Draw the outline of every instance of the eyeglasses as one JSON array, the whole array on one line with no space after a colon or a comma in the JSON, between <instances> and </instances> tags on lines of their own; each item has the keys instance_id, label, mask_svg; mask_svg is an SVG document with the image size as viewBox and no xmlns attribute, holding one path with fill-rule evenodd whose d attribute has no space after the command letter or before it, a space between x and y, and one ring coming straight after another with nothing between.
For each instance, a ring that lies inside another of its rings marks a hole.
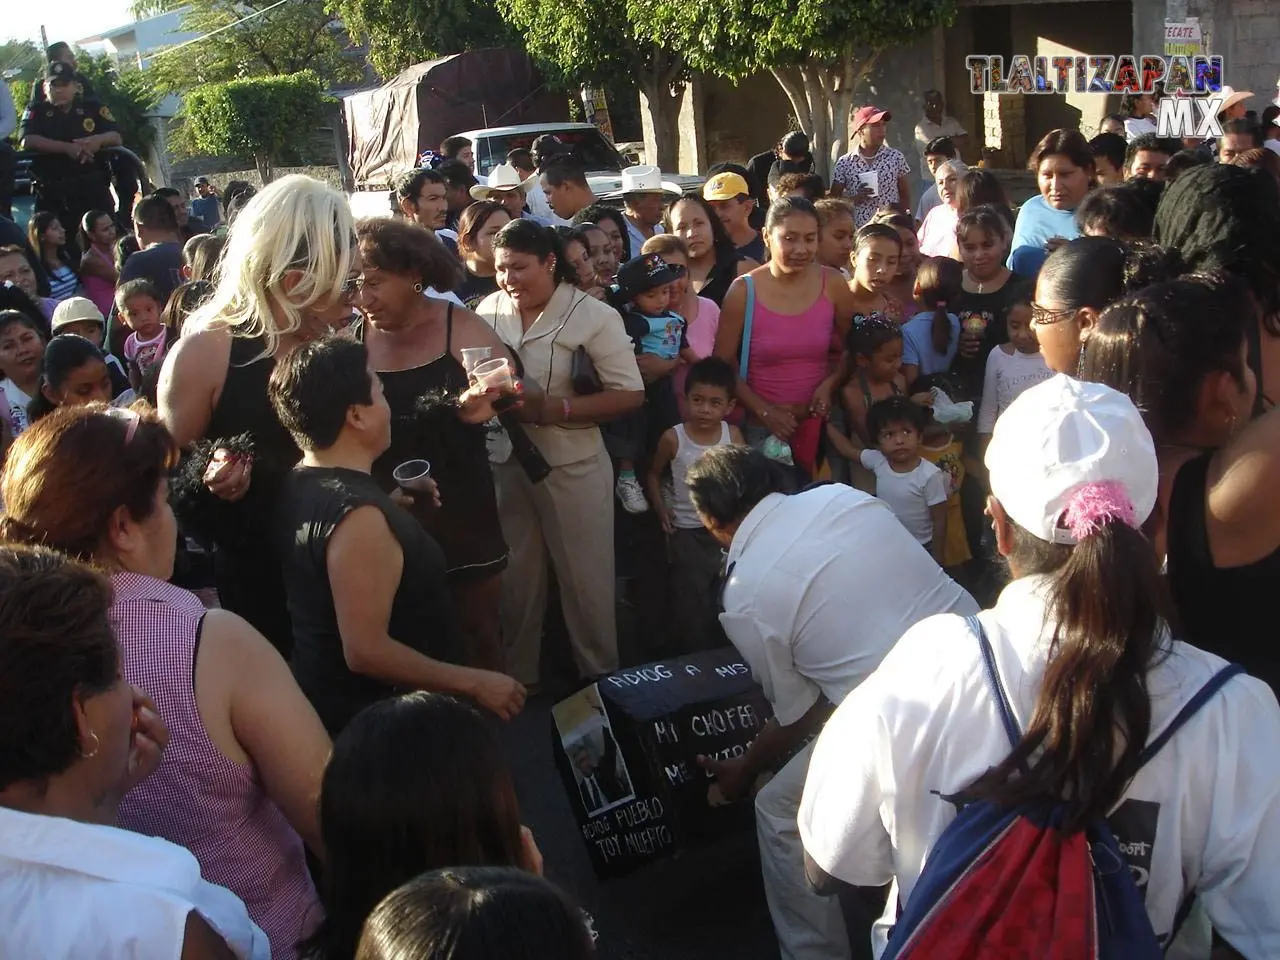
<instances>
[{"instance_id":1,"label":"eyeglasses","mask_svg":"<svg viewBox=\"0 0 1280 960\"><path fill-rule=\"evenodd\" d=\"M107 415L126 423L126 431L124 445L127 446L134 440L141 418L138 412L130 408L124 407L109 407L104 411Z\"/></svg>"},{"instance_id":2,"label":"eyeglasses","mask_svg":"<svg viewBox=\"0 0 1280 960\"><path fill-rule=\"evenodd\" d=\"M1053 310L1032 302L1031 309L1030 326L1035 327L1041 327L1051 325L1062 321L1075 314L1075 310L1071 309Z\"/></svg>"},{"instance_id":3,"label":"eyeglasses","mask_svg":"<svg viewBox=\"0 0 1280 960\"><path fill-rule=\"evenodd\" d=\"M358 296L363 285L363 279L359 277L350 277L344 280L340 288L340 296L343 302L349 305L353 303Z\"/></svg>"}]
</instances>

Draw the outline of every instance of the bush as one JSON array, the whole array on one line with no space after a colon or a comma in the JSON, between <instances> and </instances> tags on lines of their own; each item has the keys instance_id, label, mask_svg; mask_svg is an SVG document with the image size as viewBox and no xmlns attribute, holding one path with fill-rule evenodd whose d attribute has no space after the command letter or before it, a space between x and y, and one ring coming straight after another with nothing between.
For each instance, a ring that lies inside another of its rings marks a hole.
<instances>
[{"instance_id":1,"label":"bush","mask_svg":"<svg viewBox=\"0 0 1280 960\"><path fill-rule=\"evenodd\" d=\"M322 120L325 101L323 85L314 72L304 71L291 75L261 77L197 86L186 95L180 114L182 122L181 141L190 150L215 155L230 155L253 161L263 183L271 182L274 166L299 137L308 136Z\"/></svg>"}]
</instances>

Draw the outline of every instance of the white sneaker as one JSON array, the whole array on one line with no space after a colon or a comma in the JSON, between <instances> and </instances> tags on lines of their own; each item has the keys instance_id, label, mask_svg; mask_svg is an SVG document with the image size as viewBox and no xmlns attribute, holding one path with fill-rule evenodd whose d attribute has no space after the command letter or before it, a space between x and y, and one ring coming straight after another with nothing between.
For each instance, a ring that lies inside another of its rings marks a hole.
<instances>
[{"instance_id":1,"label":"white sneaker","mask_svg":"<svg viewBox=\"0 0 1280 960\"><path fill-rule=\"evenodd\" d=\"M627 512L637 514L645 512L648 508L647 501L638 478L620 476L616 482L615 491L616 495Z\"/></svg>"}]
</instances>

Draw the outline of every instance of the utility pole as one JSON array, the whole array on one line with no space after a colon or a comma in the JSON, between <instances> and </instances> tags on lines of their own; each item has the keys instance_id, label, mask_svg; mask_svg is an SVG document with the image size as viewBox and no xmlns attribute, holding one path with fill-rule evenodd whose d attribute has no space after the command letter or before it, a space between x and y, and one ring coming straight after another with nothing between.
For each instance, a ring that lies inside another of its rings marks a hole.
<instances>
[{"instance_id":1,"label":"utility pole","mask_svg":"<svg viewBox=\"0 0 1280 960\"><path fill-rule=\"evenodd\" d=\"M40 30L42 50L47 50L49 43L47 39L47 34L45 25L41 24Z\"/></svg>"}]
</instances>

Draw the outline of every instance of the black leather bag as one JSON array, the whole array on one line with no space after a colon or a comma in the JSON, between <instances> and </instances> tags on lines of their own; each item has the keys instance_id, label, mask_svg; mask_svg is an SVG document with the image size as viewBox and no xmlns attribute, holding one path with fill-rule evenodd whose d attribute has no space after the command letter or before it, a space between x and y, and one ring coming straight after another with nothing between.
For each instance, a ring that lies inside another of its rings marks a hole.
<instances>
[{"instance_id":1,"label":"black leather bag","mask_svg":"<svg viewBox=\"0 0 1280 960\"><path fill-rule=\"evenodd\" d=\"M591 358L585 347L580 345L575 350L572 355L570 375L571 383L575 394L582 396L592 395L602 391L603 387L597 371Z\"/></svg>"}]
</instances>

